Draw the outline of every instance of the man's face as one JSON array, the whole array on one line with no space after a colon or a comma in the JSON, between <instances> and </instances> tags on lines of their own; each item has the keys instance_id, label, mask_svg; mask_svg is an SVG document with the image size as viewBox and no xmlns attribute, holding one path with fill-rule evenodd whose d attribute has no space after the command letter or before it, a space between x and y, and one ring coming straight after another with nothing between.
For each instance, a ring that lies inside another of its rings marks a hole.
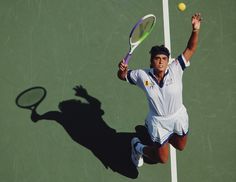
<instances>
[{"instance_id":1,"label":"man's face","mask_svg":"<svg viewBox=\"0 0 236 182\"><path fill-rule=\"evenodd\" d=\"M168 62L169 60L167 56L163 54L158 54L152 59L151 64L152 68L156 69L157 71L162 72L166 70L168 65Z\"/></svg>"}]
</instances>

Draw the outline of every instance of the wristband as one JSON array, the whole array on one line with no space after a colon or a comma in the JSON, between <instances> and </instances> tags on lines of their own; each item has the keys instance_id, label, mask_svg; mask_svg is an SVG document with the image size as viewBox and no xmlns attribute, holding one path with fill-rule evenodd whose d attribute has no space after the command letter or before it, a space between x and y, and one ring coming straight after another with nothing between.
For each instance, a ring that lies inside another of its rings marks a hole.
<instances>
[{"instance_id":1,"label":"wristband","mask_svg":"<svg viewBox=\"0 0 236 182\"><path fill-rule=\"evenodd\" d=\"M201 29L193 29L193 32L197 32Z\"/></svg>"}]
</instances>

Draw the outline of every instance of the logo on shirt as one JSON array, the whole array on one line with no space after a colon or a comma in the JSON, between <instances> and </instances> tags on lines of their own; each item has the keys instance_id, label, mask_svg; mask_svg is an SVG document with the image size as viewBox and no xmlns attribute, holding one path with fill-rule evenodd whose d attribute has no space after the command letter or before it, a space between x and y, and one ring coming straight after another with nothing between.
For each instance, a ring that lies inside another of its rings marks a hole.
<instances>
[{"instance_id":1,"label":"logo on shirt","mask_svg":"<svg viewBox=\"0 0 236 182\"><path fill-rule=\"evenodd\" d=\"M154 84L151 82L147 80L145 80L144 83L145 86L148 87L152 87Z\"/></svg>"}]
</instances>

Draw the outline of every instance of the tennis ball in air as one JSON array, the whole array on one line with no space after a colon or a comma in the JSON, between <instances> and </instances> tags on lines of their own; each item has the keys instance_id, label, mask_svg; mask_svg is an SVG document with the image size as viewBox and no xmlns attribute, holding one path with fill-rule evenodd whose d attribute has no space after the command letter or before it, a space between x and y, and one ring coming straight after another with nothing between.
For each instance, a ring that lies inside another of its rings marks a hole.
<instances>
[{"instance_id":1,"label":"tennis ball in air","mask_svg":"<svg viewBox=\"0 0 236 182\"><path fill-rule=\"evenodd\" d=\"M180 11L184 11L186 8L186 7L185 3L180 3L178 4L178 8Z\"/></svg>"}]
</instances>

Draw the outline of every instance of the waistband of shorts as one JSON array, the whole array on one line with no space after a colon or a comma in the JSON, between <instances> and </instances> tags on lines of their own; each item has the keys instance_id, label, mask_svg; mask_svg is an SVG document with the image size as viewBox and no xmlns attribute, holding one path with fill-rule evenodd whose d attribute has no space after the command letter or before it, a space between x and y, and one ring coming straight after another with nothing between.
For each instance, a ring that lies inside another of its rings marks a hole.
<instances>
[{"instance_id":1,"label":"waistband of shorts","mask_svg":"<svg viewBox=\"0 0 236 182\"><path fill-rule=\"evenodd\" d=\"M153 119L154 118L158 120L159 119L164 120L168 120L173 118L183 111L186 111L186 109L184 105L183 105L174 113L169 115L165 115L163 116L157 115L150 113Z\"/></svg>"}]
</instances>

